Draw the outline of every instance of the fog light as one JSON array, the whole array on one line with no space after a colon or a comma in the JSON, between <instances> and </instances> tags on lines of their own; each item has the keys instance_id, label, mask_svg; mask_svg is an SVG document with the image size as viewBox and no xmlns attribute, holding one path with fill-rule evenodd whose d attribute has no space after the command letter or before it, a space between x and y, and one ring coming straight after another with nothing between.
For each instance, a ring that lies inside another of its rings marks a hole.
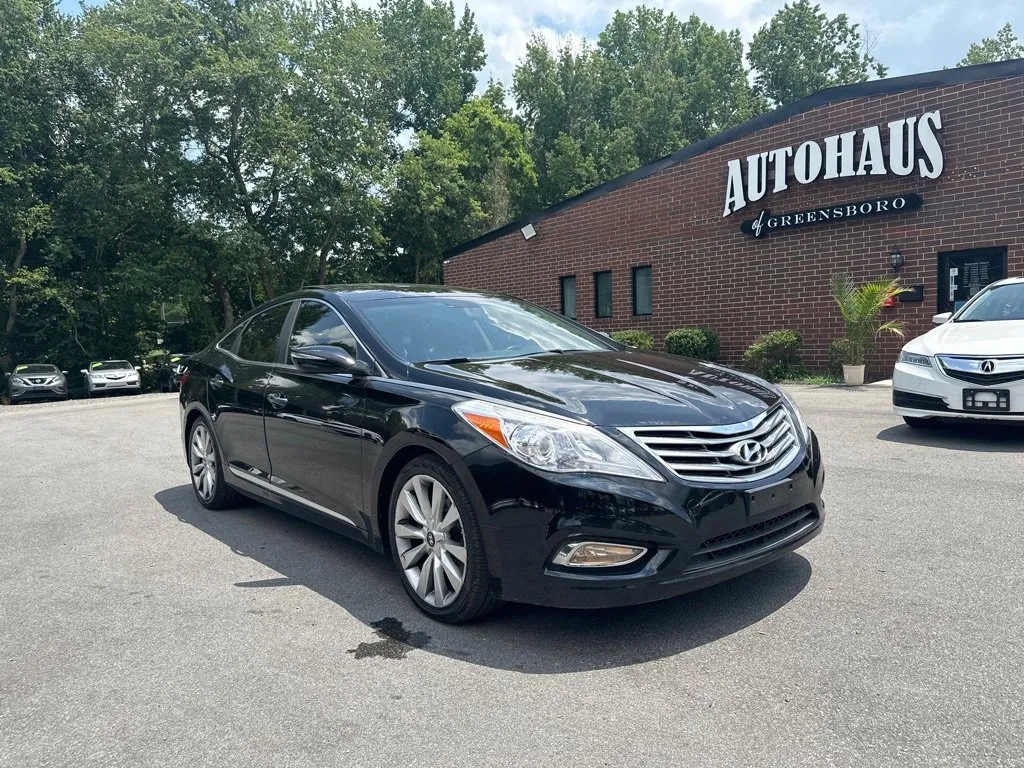
<instances>
[{"instance_id":1,"label":"fog light","mask_svg":"<svg viewBox=\"0 0 1024 768\"><path fill-rule=\"evenodd\" d=\"M552 562L557 565L572 567L609 567L627 565L639 559L647 552L646 548L626 545L596 542L574 542L563 545L554 557Z\"/></svg>"}]
</instances>

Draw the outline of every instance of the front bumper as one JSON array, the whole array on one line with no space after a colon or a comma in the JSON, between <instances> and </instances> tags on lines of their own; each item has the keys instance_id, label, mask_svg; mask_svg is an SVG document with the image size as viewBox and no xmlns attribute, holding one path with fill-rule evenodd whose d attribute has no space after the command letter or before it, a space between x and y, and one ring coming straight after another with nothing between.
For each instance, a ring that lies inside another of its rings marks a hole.
<instances>
[{"instance_id":1,"label":"front bumper","mask_svg":"<svg viewBox=\"0 0 1024 768\"><path fill-rule=\"evenodd\" d=\"M820 531L825 518L821 495L825 475L814 435L801 463L786 476L768 481L772 485L750 491L758 500L751 502L745 489L700 487L675 479L660 483L605 476L568 476L556 480L508 461L497 452L469 467L490 514L482 523L492 578L496 579L501 597L509 601L570 608L598 608L637 604L672 597L730 579L772 561L812 540ZM647 552L637 563L615 568L568 568L552 565L552 557L564 544L576 541L595 541L647 547Z\"/></svg>"},{"instance_id":2,"label":"front bumper","mask_svg":"<svg viewBox=\"0 0 1024 768\"><path fill-rule=\"evenodd\" d=\"M92 394L96 394L106 392L118 392L122 391L137 392L141 391L141 381L133 381L129 382L114 380L108 380L106 381L90 381L88 385L88 391Z\"/></svg>"},{"instance_id":3,"label":"front bumper","mask_svg":"<svg viewBox=\"0 0 1024 768\"><path fill-rule=\"evenodd\" d=\"M10 391L10 398L12 403L19 402L24 402L32 400L43 400L64 399L68 396L66 387L55 385L49 386L12 387Z\"/></svg>"},{"instance_id":4,"label":"front bumper","mask_svg":"<svg viewBox=\"0 0 1024 768\"><path fill-rule=\"evenodd\" d=\"M1010 421L1024 421L1024 380L988 386L959 380L948 376L937 367L937 362L930 367L897 362L893 375L893 400L894 410L900 417L968 419ZM1009 392L1010 412L984 412L964 410L964 389L977 390L1004 390Z\"/></svg>"}]
</instances>

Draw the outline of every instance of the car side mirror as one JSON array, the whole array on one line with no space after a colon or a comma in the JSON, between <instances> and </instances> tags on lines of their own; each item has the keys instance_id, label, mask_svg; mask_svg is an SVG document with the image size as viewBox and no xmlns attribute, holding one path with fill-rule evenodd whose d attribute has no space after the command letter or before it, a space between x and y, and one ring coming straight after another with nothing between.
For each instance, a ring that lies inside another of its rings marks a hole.
<instances>
[{"instance_id":1,"label":"car side mirror","mask_svg":"<svg viewBox=\"0 0 1024 768\"><path fill-rule=\"evenodd\" d=\"M83 375L88 375L88 373L87 369L81 369L80 372Z\"/></svg>"},{"instance_id":2,"label":"car side mirror","mask_svg":"<svg viewBox=\"0 0 1024 768\"><path fill-rule=\"evenodd\" d=\"M932 321L933 325L941 325L949 322L952 316L952 312L945 312L933 316Z\"/></svg>"},{"instance_id":3,"label":"car side mirror","mask_svg":"<svg viewBox=\"0 0 1024 768\"><path fill-rule=\"evenodd\" d=\"M354 376L368 376L371 372L371 367L365 362L356 360L346 350L336 347L325 345L315 345L291 351L291 360L300 369L312 372L325 373L342 373Z\"/></svg>"},{"instance_id":4,"label":"car side mirror","mask_svg":"<svg viewBox=\"0 0 1024 768\"><path fill-rule=\"evenodd\" d=\"M5 378L10 378L12 375L13 374L9 372L5 372Z\"/></svg>"},{"instance_id":5,"label":"car side mirror","mask_svg":"<svg viewBox=\"0 0 1024 768\"><path fill-rule=\"evenodd\" d=\"M66 376L70 373L66 370L62 370L61 373L62 375Z\"/></svg>"},{"instance_id":6,"label":"car side mirror","mask_svg":"<svg viewBox=\"0 0 1024 768\"><path fill-rule=\"evenodd\" d=\"M135 365L134 368L136 371L140 371L142 370L142 366Z\"/></svg>"}]
</instances>

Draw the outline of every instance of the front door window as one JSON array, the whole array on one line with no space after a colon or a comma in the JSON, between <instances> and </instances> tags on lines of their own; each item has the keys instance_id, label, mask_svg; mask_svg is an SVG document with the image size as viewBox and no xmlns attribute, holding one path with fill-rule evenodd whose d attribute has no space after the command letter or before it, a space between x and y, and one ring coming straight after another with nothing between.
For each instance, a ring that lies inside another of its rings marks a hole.
<instances>
[{"instance_id":1,"label":"front door window","mask_svg":"<svg viewBox=\"0 0 1024 768\"><path fill-rule=\"evenodd\" d=\"M938 312L953 312L961 308L965 303L989 284L1006 277L1007 251L1005 247L997 247L957 251L942 252L938 256L939 273L938 278L938 297L937 308Z\"/></svg>"}]
</instances>

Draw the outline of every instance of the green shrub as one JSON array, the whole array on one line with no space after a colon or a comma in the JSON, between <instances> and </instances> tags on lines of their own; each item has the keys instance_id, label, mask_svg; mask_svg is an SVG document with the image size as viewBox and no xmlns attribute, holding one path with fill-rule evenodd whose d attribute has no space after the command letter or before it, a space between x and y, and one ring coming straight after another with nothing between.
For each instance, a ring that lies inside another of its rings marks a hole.
<instances>
[{"instance_id":1,"label":"green shrub","mask_svg":"<svg viewBox=\"0 0 1024 768\"><path fill-rule=\"evenodd\" d=\"M854 354L853 345L848 338L842 337L832 341L829 347L828 374L838 379L842 379L843 375L843 365L849 365L854 364Z\"/></svg>"},{"instance_id":2,"label":"green shrub","mask_svg":"<svg viewBox=\"0 0 1024 768\"><path fill-rule=\"evenodd\" d=\"M802 343L801 335L796 330L781 330L771 332L757 339L744 353L744 361L748 370L770 381L779 381L801 375L803 371L799 355L799 349Z\"/></svg>"},{"instance_id":3,"label":"green shrub","mask_svg":"<svg viewBox=\"0 0 1024 768\"><path fill-rule=\"evenodd\" d=\"M681 355L701 360L713 361L717 360L720 354L720 338L713 330L706 328L681 328L671 331L665 338L665 350L672 354Z\"/></svg>"},{"instance_id":4,"label":"green shrub","mask_svg":"<svg viewBox=\"0 0 1024 768\"><path fill-rule=\"evenodd\" d=\"M642 350L654 350L654 339L652 335L645 331L634 329L611 332L610 337L614 340L631 347Z\"/></svg>"}]
</instances>

